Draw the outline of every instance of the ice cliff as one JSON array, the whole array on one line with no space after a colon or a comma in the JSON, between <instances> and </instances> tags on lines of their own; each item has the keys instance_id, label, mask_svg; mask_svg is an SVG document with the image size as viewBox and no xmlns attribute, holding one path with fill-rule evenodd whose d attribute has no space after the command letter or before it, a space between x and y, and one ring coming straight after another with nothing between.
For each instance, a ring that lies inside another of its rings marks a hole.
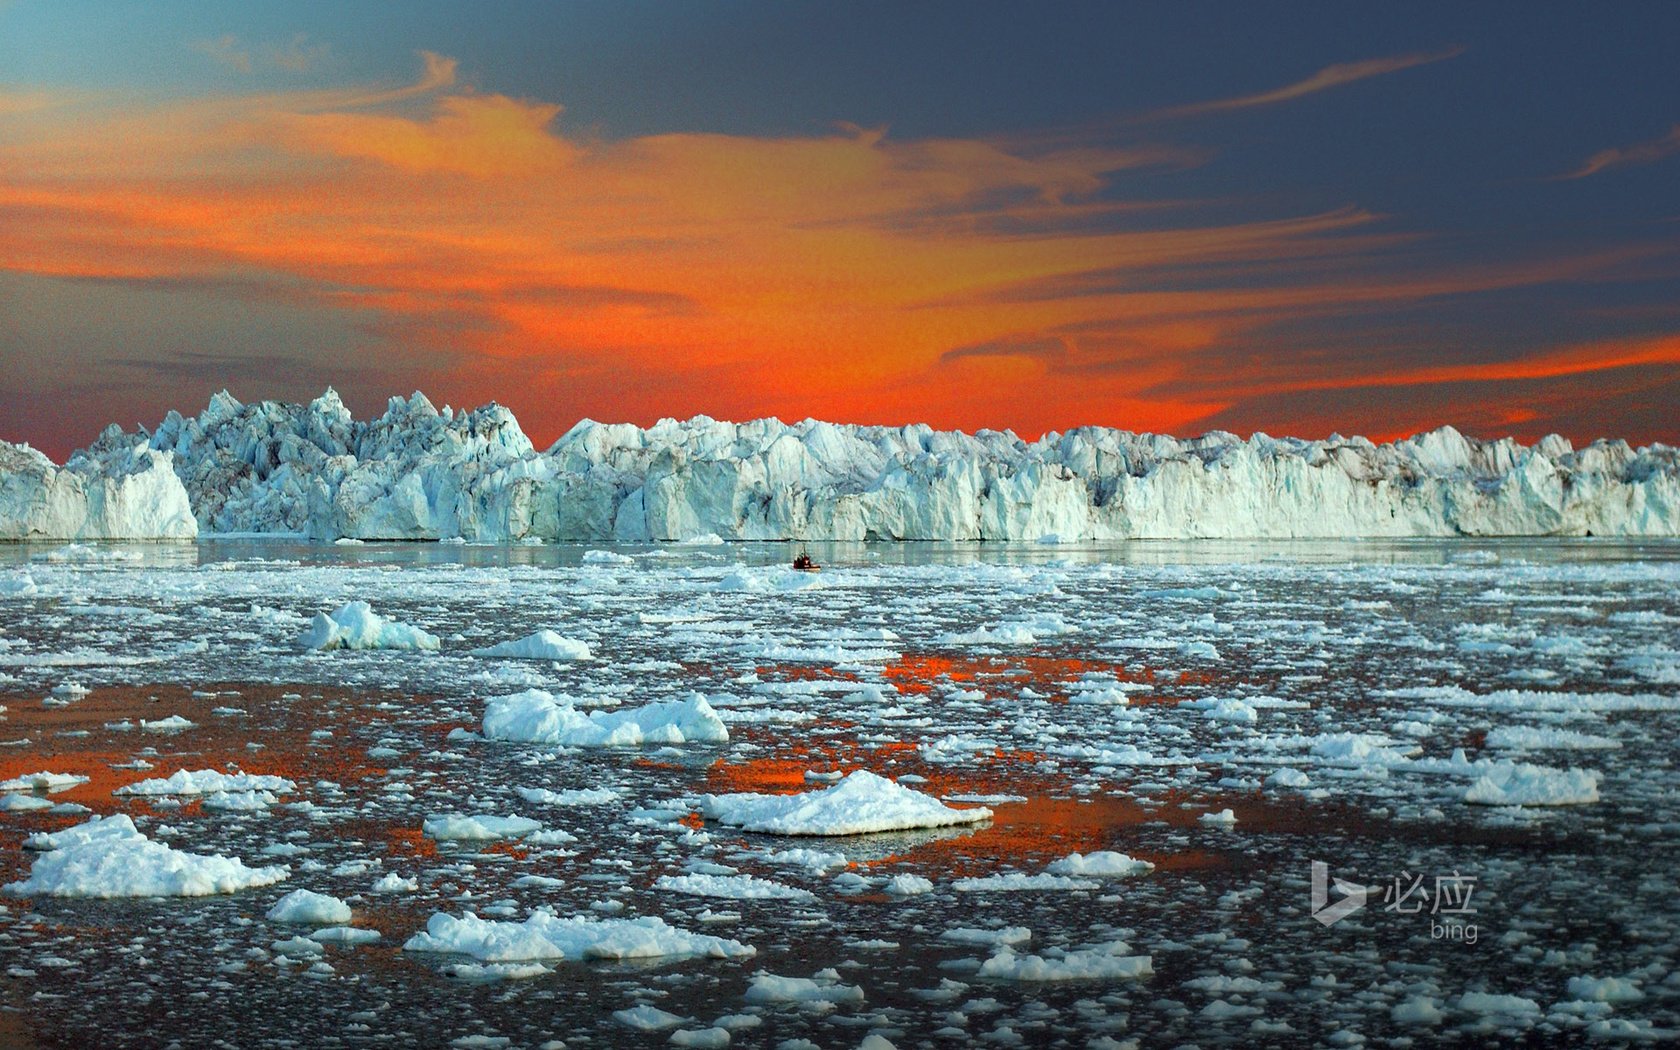
<instances>
[{"instance_id":1,"label":"ice cliff","mask_svg":"<svg viewBox=\"0 0 1680 1050\"><path fill-rule=\"evenodd\" d=\"M0 441L0 539L188 539L199 532L186 489L175 472L170 453L150 448L146 435L125 435L113 425L89 448L73 455L63 467L56 466L44 455L31 447Z\"/></svg>"},{"instance_id":2,"label":"ice cliff","mask_svg":"<svg viewBox=\"0 0 1680 1050\"><path fill-rule=\"evenodd\" d=\"M1680 451L1658 444L1636 450L1620 440L1600 440L1578 450L1554 434L1535 445L1470 439L1449 427L1388 444L1337 436L1317 441L1215 432L1191 440L1087 426L1027 442L1006 431L944 432L920 424L895 428L777 421L664 420L650 428L582 421L546 451L536 451L508 410L494 404L468 412L436 409L422 394L393 399L380 418L357 422L331 389L309 404L241 403L224 391L196 418L171 412L153 434L124 435L112 428L62 469L27 447L0 445L0 537L192 536L195 530L303 534L316 538L619 541L680 540L714 533L726 539L1079 541L1137 538L1563 535L1680 536Z\"/></svg>"}]
</instances>

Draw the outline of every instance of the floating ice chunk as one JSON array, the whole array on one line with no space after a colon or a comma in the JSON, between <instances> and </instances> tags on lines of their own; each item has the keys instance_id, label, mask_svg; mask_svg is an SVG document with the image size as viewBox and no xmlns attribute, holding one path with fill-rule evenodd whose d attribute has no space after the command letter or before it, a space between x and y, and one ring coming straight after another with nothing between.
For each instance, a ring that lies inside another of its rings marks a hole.
<instances>
[{"instance_id":1,"label":"floating ice chunk","mask_svg":"<svg viewBox=\"0 0 1680 1050\"><path fill-rule=\"evenodd\" d=\"M900 874L890 878L884 887L884 892L893 896L904 897L924 895L932 892L934 888L932 881L923 877L911 874Z\"/></svg>"},{"instance_id":2,"label":"floating ice chunk","mask_svg":"<svg viewBox=\"0 0 1680 1050\"><path fill-rule=\"evenodd\" d=\"M1006 945L982 964L977 972L978 977L1023 982L1050 982L1076 980L1130 979L1149 977L1154 973L1150 955L1132 955L1130 946L1121 940L1064 953L1055 957L1018 954Z\"/></svg>"},{"instance_id":3,"label":"floating ice chunk","mask_svg":"<svg viewBox=\"0 0 1680 1050\"><path fill-rule=\"evenodd\" d=\"M756 854L757 858L769 863L802 867L818 873L846 867L848 861L843 854L805 848L787 849L761 852Z\"/></svg>"},{"instance_id":4,"label":"floating ice chunk","mask_svg":"<svg viewBox=\"0 0 1680 1050\"><path fill-rule=\"evenodd\" d=\"M1621 1003L1641 1001L1646 998L1637 981L1628 978L1577 976L1569 979L1566 992L1572 1000L1592 1002Z\"/></svg>"},{"instance_id":5,"label":"floating ice chunk","mask_svg":"<svg viewBox=\"0 0 1680 1050\"><path fill-rule=\"evenodd\" d=\"M376 880L370 888L371 892L380 893L398 893L413 892L419 888L418 880L414 878L405 878L393 872L387 874Z\"/></svg>"},{"instance_id":6,"label":"floating ice chunk","mask_svg":"<svg viewBox=\"0 0 1680 1050\"><path fill-rule=\"evenodd\" d=\"M557 791L551 789L520 787L516 791L525 801L537 804L560 806L584 806L601 805L615 801L621 797L619 791L609 788L579 789L568 789Z\"/></svg>"},{"instance_id":7,"label":"floating ice chunk","mask_svg":"<svg viewBox=\"0 0 1680 1050\"><path fill-rule=\"evenodd\" d=\"M585 642L564 637L551 630L543 629L521 639L472 650L469 655L477 657L566 661L587 660L592 658L590 647Z\"/></svg>"},{"instance_id":8,"label":"floating ice chunk","mask_svg":"<svg viewBox=\"0 0 1680 1050\"><path fill-rule=\"evenodd\" d=\"M718 1050L729 1045L733 1036L729 1029L720 1025L715 1025L704 1029L685 1029L672 1032L669 1038L670 1045L701 1050Z\"/></svg>"},{"instance_id":9,"label":"floating ice chunk","mask_svg":"<svg viewBox=\"0 0 1680 1050\"><path fill-rule=\"evenodd\" d=\"M696 934L669 925L659 918L605 919L582 916L563 919L540 909L522 923L485 920L468 911L458 918L444 913L433 914L425 931L414 936L402 946L405 951L462 954L487 962L521 962L545 960L640 959L671 957L748 958L756 953L754 948L735 940Z\"/></svg>"},{"instance_id":10,"label":"floating ice chunk","mask_svg":"<svg viewBox=\"0 0 1680 1050\"><path fill-rule=\"evenodd\" d=\"M374 943L382 939L382 934L377 930L347 926L331 926L311 932L310 939L321 943L362 944Z\"/></svg>"},{"instance_id":11,"label":"floating ice chunk","mask_svg":"<svg viewBox=\"0 0 1680 1050\"><path fill-rule=\"evenodd\" d=\"M1353 766L1376 765L1391 765L1404 761L1406 755L1419 750L1415 744L1398 742L1384 734L1370 733L1331 733L1309 739L1310 753L1328 764Z\"/></svg>"},{"instance_id":12,"label":"floating ice chunk","mask_svg":"<svg viewBox=\"0 0 1680 1050\"><path fill-rule=\"evenodd\" d=\"M166 778L144 780L115 789L115 795L153 796L160 795L203 795L219 793L242 793L262 791L284 794L296 792L296 784L288 779L276 776L239 773L229 774L214 770L187 771L183 769Z\"/></svg>"},{"instance_id":13,"label":"floating ice chunk","mask_svg":"<svg viewBox=\"0 0 1680 1050\"><path fill-rule=\"evenodd\" d=\"M942 645L1033 645L1041 639L1074 633L1079 629L1057 614L1043 614L1031 618L986 625L969 632L946 634L939 639Z\"/></svg>"},{"instance_id":14,"label":"floating ice chunk","mask_svg":"<svg viewBox=\"0 0 1680 1050\"><path fill-rule=\"evenodd\" d=\"M953 889L962 892L1010 892L1033 891L1087 890L1100 888L1100 883L1095 880L1048 873L1031 875L1019 873L1008 873L989 876L958 879L952 883Z\"/></svg>"},{"instance_id":15,"label":"floating ice chunk","mask_svg":"<svg viewBox=\"0 0 1680 1050\"><path fill-rule=\"evenodd\" d=\"M636 709L608 712L596 711L580 712L571 697L558 698L544 690L534 689L489 700L483 722L483 736L494 740L585 747L634 746L645 744L719 743L728 741L728 730L704 696L692 692L686 700L655 702Z\"/></svg>"},{"instance_id":16,"label":"floating ice chunk","mask_svg":"<svg viewBox=\"0 0 1680 1050\"><path fill-rule=\"evenodd\" d=\"M592 549L584 552L581 559L583 564L621 566L634 564L634 559L629 556L606 550Z\"/></svg>"},{"instance_id":17,"label":"floating ice chunk","mask_svg":"<svg viewBox=\"0 0 1680 1050\"><path fill-rule=\"evenodd\" d=\"M119 814L107 817L94 816L82 824L51 833L38 833L30 836L24 844L27 849L44 851L71 847L92 842L120 842L141 836L128 815Z\"/></svg>"},{"instance_id":18,"label":"floating ice chunk","mask_svg":"<svg viewBox=\"0 0 1680 1050\"><path fill-rule=\"evenodd\" d=\"M1074 876L1109 877L1126 877L1146 873L1154 869L1155 865L1151 862L1133 858L1124 853L1113 851L1095 851L1088 854L1073 853L1048 865L1047 871L1052 874Z\"/></svg>"},{"instance_id":19,"label":"floating ice chunk","mask_svg":"<svg viewBox=\"0 0 1680 1050\"><path fill-rule=\"evenodd\" d=\"M1500 726L1489 730L1486 740L1487 747L1515 750L1567 749L1572 750L1608 750L1621 748L1620 742L1612 738L1563 729L1520 726Z\"/></svg>"},{"instance_id":20,"label":"floating ice chunk","mask_svg":"<svg viewBox=\"0 0 1680 1050\"><path fill-rule=\"evenodd\" d=\"M1188 702L1180 706L1199 708L1205 718L1215 721L1238 724L1252 724L1258 721L1258 712L1253 704L1237 698L1222 698Z\"/></svg>"},{"instance_id":21,"label":"floating ice chunk","mask_svg":"<svg viewBox=\"0 0 1680 1050\"><path fill-rule=\"evenodd\" d=\"M203 806L208 810L235 812L263 812L278 801L278 796L266 791L243 791L241 792L216 792L204 797Z\"/></svg>"},{"instance_id":22,"label":"floating ice chunk","mask_svg":"<svg viewBox=\"0 0 1680 1050\"><path fill-rule=\"evenodd\" d=\"M1265 779L1265 784L1270 787L1277 788L1305 788L1311 786L1311 779L1306 773L1293 767L1283 767L1278 769Z\"/></svg>"},{"instance_id":23,"label":"floating ice chunk","mask_svg":"<svg viewBox=\"0 0 1680 1050\"><path fill-rule=\"evenodd\" d=\"M49 799L29 793L7 793L0 796L0 811L9 812L25 812L53 808L55 804Z\"/></svg>"},{"instance_id":24,"label":"floating ice chunk","mask_svg":"<svg viewBox=\"0 0 1680 1050\"><path fill-rule=\"evenodd\" d=\"M17 777L0 782L0 792L9 791L36 791L55 792L64 790L89 782L88 776L42 771Z\"/></svg>"},{"instance_id":25,"label":"floating ice chunk","mask_svg":"<svg viewBox=\"0 0 1680 1050\"><path fill-rule=\"evenodd\" d=\"M670 1013L647 1004L641 1004L634 1007L614 1011L612 1016L615 1021L636 1031L645 1032L663 1031L687 1023L690 1018Z\"/></svg>"},{"instance_id":26,"label":"floating ice chunk","mask_svg":"<svg viewBox=\"0 0 1680 1050\"><path fill-rule=\"evenodd\" d=\"M435 650L439 648L439 639L419 628L385 619L373 613L366 601L352 601L330 614L317 613L302 640L304 647L317 650L356 649Z\"/></svg>"},{"instance_id":27,"label":"floating ice chunk","mask_svg":"<svg viewBox=\"0 0 1680 1050\"><path fill-rule=\"evenodd\" d=\"M1224 827L1233 827L1238 821L1232 809L1227 808L1220 811L1200 814L1199 820L1201 823Z\"/></svg>"},{"instance_id":28,"label":"floating ice chunk","mask_svg":"<svg viewBox=\"0 0 1680 1050\"><path fill-rule=\"evenodd\" d=\"M542 828L541 821L519 816L503 816L450 814L427 817L423 824L423 834L435 840L485 841L526 836Z\"/></svg>"},{"instance_id":29,"label":"floating ice chunk","mask_svg":"<svg viewBox=\"0 0 1680 1050\"><path fill-rule=\"evenodd\" d=\"M351 921L352 913L350 906L338 898L305 889L297 889L283 897L266 913L269 921L318 925L342 924Z\"/></svg>"},{"instance_id":30,"label":"floating ice chunk","mask_svg":"<svg viewBox=\"0 0 1680 1050\"><path fill-rule=\"evenodd\" d=\"M729 899L774 899L804 901L815 900L814 894L804 889L744 874L727 875L691 873L679 876L663 875L655 881L654 888L693 895Z\"/></svg>"},{"instance_id":31,"label":"floating ice chunk","mask_svg":"<svg viewBox=\"0 0 1680 1050\"><path fill-rule=\"evenodd\" d=\"M941 940L960 944L994 946L1013 946L1028 943L1032 938L1032 931L1025 927L1010 927L995 929L987 929L968 927L960 927L947 930L940 934Z\"/></svg>"},{"instance_id":32,"label":"floating ice chunk","mask_svg":"<svg viewBox=\"0 0 1680 1050\"><path fill-rule=\"evenodd\" d=\"M0 597L28 597L37 594L39 590L37 583L27 571L20 571L0 576Z\"/></svg>"},{"instance_id":33,"label":"floating ice chunk","mask_svg":"<svg viewBox=\"0 0 1680 1050\"><path fill-rule=\"evenodd\" d=\"M1482 776L1469 786L1464 797L1468 803L1499 806L1558 806L1596 803L1599 799L1600 775L1597 771L1577 768L1561 769L1537 765L1500 762L1487 767Z\"/></svg>"},{"instance_id":34,"label":"floating ice chunk","mask_svg":"<svg viewBox=\"0 0 1680 1050\"><path fill-rule=\"evenodd\" d=\"M1533 999L1515 995L1479 992L1465 992L1455 1002L1456 1008L1464 1012L1481 1015L1494 1015L1511 1017L1540 1014L1540 1007Z\"/></svg>"},{"instance_id":35,"label":"floating ice chunk","mask_svg":"<svg viewBox=\"0 0 1680 1050\"><path fill-rule=\"evenodd\" d=\"M286 878L291 873L287 866L252 868L229 856L189 854L150 840L136 829L130 819L122 816L95 818L81 825L32 840L36 846L49 845L52 850L35 858L29 879L4 886L5 893L17 896L41 895L101 898L167 896L204 896L268 885Z\"/></svg>"},{"instance_id":36,"label":"floating ice chunk","mask_svg":"<svg viewBox=\"0 0 1680 1050\"><path fill-rule=\"evenodd\" d=\"M139 724L142 731L151 732L179 732L197 727L195 723L179 715L172 715L163 719L155 720L141 720Z\"/></svg>"},{"instance_id":37,"label":"floating ice chunk","mask_svg":"<svg viewBox=\"0 0 1680 1050\"><path fill-rule=\"evenodd\" d=\"M1391 1017L1396 1023L1414 1025L1433 1025L1441 1023L1444 1016L1436 1000L1430 996L1414 995L1395 1005L1391 1011Z\"/></svg>"},{"instance_id":38,"label":"floating ice chunk","mask_svg":"<svg viewBox=\"0 0 1680 1050\"><path fill-rule=\"evenodd\" d=\"M746 830L786 835L817 835L832 836L950 826L989 820L993 812L983 807L958 809L871 772L858 769L831 788L790 795L747 793L703 796L700 807L703 814L722 823Z\"/></svg>"},{"instance_id":39,"label":"floating ice chunk","mask_svg":"<svg viewBox=\"0 0 1680 1050\"><path fill-rule=\"evenodd\" d=\"M827 968L810 978L785 977L762 972L755 975L744 995L745 1000L752 1003L770 1004L777 1003L823 1003L838 1004L863 1002L865 997L861 987L842 983L837 972Z\"/></svg>"}]
</instances>

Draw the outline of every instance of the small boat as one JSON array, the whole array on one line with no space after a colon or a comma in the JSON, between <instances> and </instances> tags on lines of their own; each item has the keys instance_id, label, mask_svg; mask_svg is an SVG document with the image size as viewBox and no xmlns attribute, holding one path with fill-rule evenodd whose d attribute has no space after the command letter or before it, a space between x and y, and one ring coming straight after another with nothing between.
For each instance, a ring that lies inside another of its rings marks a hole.
<instances>
[{"instance_id":1,"label":"small boat","mask_svg":"<svg viewBox=\"0 0 1680 1050\"><path fill-rule=\"evenodd\" d=\"M794 570L813 573L821 571L821 566L814 562L808 554L802 551L793 561L792 566Z\"/></svg>"}]
</instances>

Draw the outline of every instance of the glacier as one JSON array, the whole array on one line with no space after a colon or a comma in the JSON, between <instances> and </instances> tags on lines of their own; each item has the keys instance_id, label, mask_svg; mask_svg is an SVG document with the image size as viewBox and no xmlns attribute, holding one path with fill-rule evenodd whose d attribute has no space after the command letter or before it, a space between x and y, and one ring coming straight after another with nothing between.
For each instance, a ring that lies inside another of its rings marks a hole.
<instances>
[{"instance_id":1,"label":"glacier","mask_svg":"<svg viewBox=\"0 0 1680 1050\"><path fill-rule=\"evenodd\" d=\"M1382 445L1358 436L1310 440L1214 432L1192 439L1083 426L1028 442L1008 431L941 431L919 424L896 427L762 420L665 419L650 427L581 421L545 451L536 449L509 410L494 403L468 412L436 407L422 394L393 399L379 418L358 422L331 388L310 403L242 403L224 390L195 418L172 411L154 431L128 434L113 426L61 468L32 448L0 442L0 539L187 539L199 534L270 534L318 539L615 542L724 540L1084 542L1134 539L1680 535L1680 450L1661 443L1635 449L1623 440L1601 439L1579 449L1555 434L1527 447L1510 438L1478 441L1447 427Z\"/></svg>"}]
</instances>

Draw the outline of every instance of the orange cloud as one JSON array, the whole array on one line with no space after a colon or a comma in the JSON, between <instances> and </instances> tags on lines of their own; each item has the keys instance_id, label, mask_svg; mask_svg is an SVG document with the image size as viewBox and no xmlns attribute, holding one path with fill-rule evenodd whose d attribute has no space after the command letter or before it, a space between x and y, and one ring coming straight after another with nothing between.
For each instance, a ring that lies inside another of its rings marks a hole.
<instances>
[{"instance_id":1,"label":"orange cloud","mask_svg":"<svg viewBox=\"0 0 1680 1050\"><path fill-rule=\"evenodd\" d=\"M91 98L29 112L0 132L0 268L34 275L211 289L223 285L381 319L368 325L394 362L455 360L445 397L510 401L534 434L551 437L581 415L649 421L668 414L823 416L861 421L1014 426L1028 432L1090 421L1169 431L1193 428L1245 396L1206 362L1265 387L1277 377L1230 349L1267 324L1450 295L1576 279L1617 263L1588 257L1396 275L1388 253L1417 237L1383 230L1383 218L1356 207L1255 221L1196 222L1183 206L1127 196L1128 179L1194 162L1184 151L1152 143L1031 145L964 139L895 140L881 131L844 126L824 135L770 137L688 133L606 141L566 132L560 105L461 87L453 59L425 53L423 75L405 84L210 97L145 105ZM1331 69L1283 91L1285 97L1435 59L1403 56Z\"/></svg>"},{"instance_id":2,"label":"orange cloud","mask_svg":"<svg viewBox=\"0 0 1680 1050\"><path fill-rule=\"evenodd\" d=\"M1177 119L1278 104L1355 82L1453 58L1463 53L1463 47L1454 47L1434 52L1419 52L1330 65L1302 80L1263 92L1167 108L1146 115L1145 119Z\"/></svg>"},{"instance_id":3,"label":"orange cloud","mask_svg":"<svg viewBox=\"0 0 1680 1050\"><path fill-rule=\"evenodd\" d=\"M1664 136L1627 147L1606 149L1592 155L1577 169L1558 177L1565 180L1579 179L1613 168L1652 163L1680 152L1680 124L1675 124Z\"/></svg>"}]
</instances>

